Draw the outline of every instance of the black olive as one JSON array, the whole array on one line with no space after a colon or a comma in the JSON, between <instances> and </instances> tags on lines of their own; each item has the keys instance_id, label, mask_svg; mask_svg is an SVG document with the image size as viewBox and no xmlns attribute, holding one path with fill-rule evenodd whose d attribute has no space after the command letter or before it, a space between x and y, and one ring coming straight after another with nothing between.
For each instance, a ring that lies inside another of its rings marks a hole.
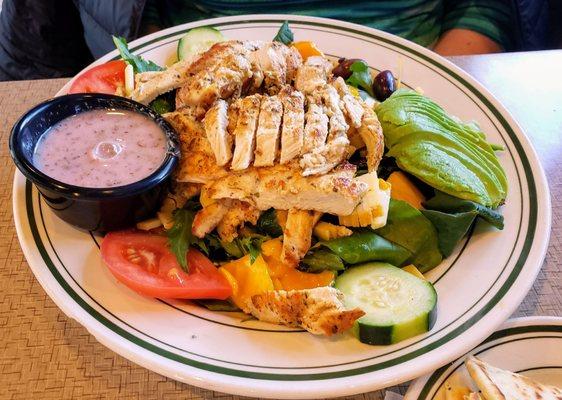
<instances>
[{"instance_id":1,"label":"black olive","mask_svg":"<svg viewBox=\"0 0 562 400\"><path fill-rule=\"evenodd\" d=\"M337 77L342 77L344 80L349 78L351 76L352 72L350 68L352 64L358 61L362 61L364 60L353 58L355 59L349 59L341 58L338 60L338 64L332 71L333 75Z\"/></svg>"},{"instance_id":2,"label":"black olive","mask_svg":"<svg viewBox=\"0 0 562 400\"><path fill-rule=\"evenodd\" d=\"M373 82L372 86L373 92L377 100L382 101L386 100L396 89L395 79L391 71L385 70L378 73Z\"/></svg>"}]
</instances>

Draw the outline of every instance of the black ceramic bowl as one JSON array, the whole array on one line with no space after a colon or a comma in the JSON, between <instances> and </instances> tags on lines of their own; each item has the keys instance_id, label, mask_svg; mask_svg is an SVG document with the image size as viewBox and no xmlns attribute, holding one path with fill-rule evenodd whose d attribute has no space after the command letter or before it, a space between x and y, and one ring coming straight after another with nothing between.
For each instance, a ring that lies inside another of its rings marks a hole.
<instances>
[{"instance_id":1,"label":"black ceramic bowl","mask_svg":"<svg viewBox=\"0 0 562 400\"><path fill-rule=\"evenodd\" d=\"M122 97L102 94L72 94L54 98L36 106L23 115L12 129L9 144L12 157L16 165L25 177L35 184L47 203L61 219L77 227L96 232L104 232L129 227L153 214L159 206L167 191L171 175L178 162L180 153L177 135L171 126L158 114L148 107L134 101ZM58 181L44 174L34 166L32 160L35 147L42 134L56 123L68 117L94 109L112 109L133 111L147 116L157 123L166 135L168 140L168 149L164 161L156 171L142 180L122 186L107 188L90 188L75 186Z\"/></svg>"}]
</instances>

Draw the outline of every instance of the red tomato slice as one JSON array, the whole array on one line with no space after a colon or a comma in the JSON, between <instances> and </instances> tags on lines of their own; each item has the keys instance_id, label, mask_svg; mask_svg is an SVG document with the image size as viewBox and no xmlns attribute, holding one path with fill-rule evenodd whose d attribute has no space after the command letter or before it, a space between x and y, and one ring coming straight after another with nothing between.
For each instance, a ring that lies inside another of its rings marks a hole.
<instances>
[{"instance_id":1,"label":"red tomato slice","mask_svg":"<svg viewBox=\"0 0 562 400\"><path fill-rule=\"evenodd\" d=\"M187 254L187 260L189 267L189 274L183 271L174 254L169 250L166 237L149 233L129 230L109 233L105 237L101 246L102 259L116 278L125 285L139 293L147 296L163 298L202 299L227 299L231 294L231 287L226 280L210 260L197 250L190 249Z\"/></svg>"},{"instance_id":2,"label":"red tomato slice","mask_svg":"<svg viewBox=\"0 0 562 400\"><path fill-rule=\"evenodd\" d=\"M71 86L68 92L69 94L76 93L96 93L115 94L116 90L118 86L124 86L125 78L124 70L125 72L126 63L122 60L114 60L92 68L86 71L77 77Z\"/></svg>"}]
</instances>

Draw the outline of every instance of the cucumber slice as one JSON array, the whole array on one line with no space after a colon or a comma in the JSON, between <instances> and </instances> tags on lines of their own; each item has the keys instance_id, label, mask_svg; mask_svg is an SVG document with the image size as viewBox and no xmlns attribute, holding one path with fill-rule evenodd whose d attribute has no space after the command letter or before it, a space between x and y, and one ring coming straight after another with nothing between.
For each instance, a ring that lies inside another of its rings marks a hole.
<instances>
[{"instance_id":1,"label":"cucumber slice","mask_svg":"<svg viewBox=\"0 0 562 400\"><path fill-rule=\"evenodd\" d=\"M432 284L389 264L383 263L370 263L350 268L336 279L335 287L344 293L346 306L350 308L358 307L367 314L357 321L356 332L361 342L373 345L384 345L393 344L425 332L431 329L436 319L437 294Z\"/></svg>"},{"instance_id":2,"label":"cucumber slice","mask_svg":"<svg viewBox=\"0 0 562 400\"><path fill-rule=\"evenodd\" d=\"M225 40L225 38L221 32L214 28L210 27L200 27L189 30L179 41L177 50L178 60L183 60L206 51L214 44Z\"/></svg>"}]
</instances>

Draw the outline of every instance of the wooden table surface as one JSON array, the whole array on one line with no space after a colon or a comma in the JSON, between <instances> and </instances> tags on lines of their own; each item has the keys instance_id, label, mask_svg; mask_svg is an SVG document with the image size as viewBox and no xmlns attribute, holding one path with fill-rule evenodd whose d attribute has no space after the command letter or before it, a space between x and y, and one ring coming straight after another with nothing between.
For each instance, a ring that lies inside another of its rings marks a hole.
<instances>
[{"instance_id":1,"label":"wooden table surface","mask_svg":"<svg viewBox=\"0 0 562 400\"><path fill-rule=\"evenodd\" d=\"M102 346L78 323L66 317L48 297L31 272L23 256L15 231L12 212L12 183L14 167L9 155L7 143L10 128L19 116L33 105L54 95L67 79L0 83L0 352L0 399L94 399L103 398L136 399L206 399L210 398L233 399L237 397L189 386L151 372L132 363ZM514 316L548 315L562 317L562 77L562 51L553 51L452 58L454 62L476 77L506 106L532 141L545 169L551 191L553 214L551 238L545 262L535 284ZM384 397L384 390L352 397L355 399L378 399ZM390 389L403 394L406 385Z\"/></svg>"}]
</instances>

